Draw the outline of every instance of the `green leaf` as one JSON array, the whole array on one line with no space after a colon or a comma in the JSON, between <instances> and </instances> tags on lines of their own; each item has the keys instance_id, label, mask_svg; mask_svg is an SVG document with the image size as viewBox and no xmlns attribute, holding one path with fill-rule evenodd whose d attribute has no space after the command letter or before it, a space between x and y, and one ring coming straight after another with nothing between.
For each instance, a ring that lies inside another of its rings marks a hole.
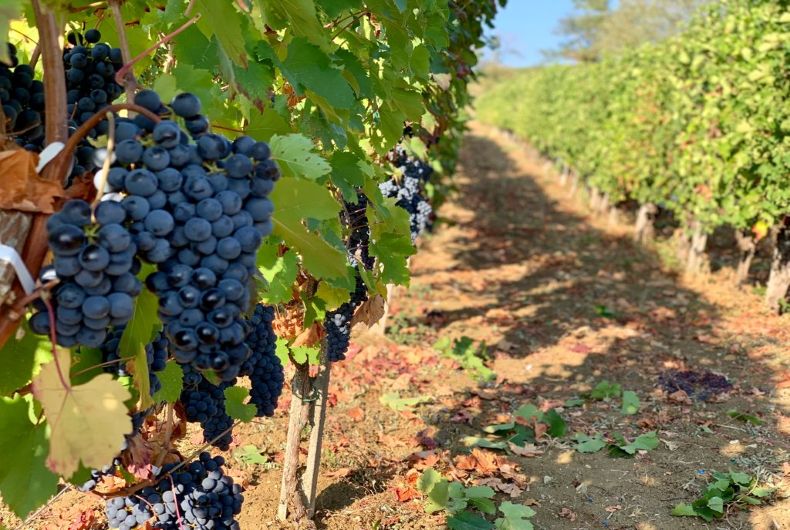
<instances>
[{"instance_id":1,"label":"green leaf","mask_svg":"<svg viewBox=\"0 0 790 530\"><path fill-rule=\"evenodd\" d=\"M765 422L759 418L753 415L743 413L734 409L730 409L732 410L727 411L727 415L732 418L741 421L749 423L755 426L759 426L764 424Z\"/></svg>"},{"instance_id":2,"label":"green leaf","mask_svg":"<svg viewBox=\"0 0 790 530\"><path fill-rule=\"evenodd\" d=\"M249 123L245 129L245 133L260 141L270 141L275 135L282 136L286 136L292 133L291 125L271 107L267 107L263 112L252 112Z\"/></svg>"},{"instance_id":3,"label":"green leaf","mask_svg":"<svg viewBox=\"0 0 790 530\"><path fill-rule=\"evenodd\" d=\"M230 386L223 391L226 399L225 406L226 411L231 418L245 422L249 422L256 417L257 410L255 405L251 404L246 404L245 402L249 396L249 392L246 388L238 386Z\"/></svg>"},{"instance_id":4,"label":"green leaf","mask_svg":"<svg viewBox=\"0 0 790 530\"><path fill-rule=\"evenodd\" d=\"M621 386L618 384L611 383L607 380L599 382L590 394L590 398L598 400L602 400L619 397L621 394Z\"/></svg>"},{"instance_id":5,"label":"green leaf","mask_svg":"<svg viewBox=\"0 0 790 530\"><path fill-rule=\"evenodd\" d=\"M672 511L670 515L677 516L698 516L698 515L694 507L689 504L681 503L676 505Z\"/></svg>"},{"instance_id":6,"label":"green leaf","mask_svg":"<svg viewBox=\"0 0 790 530\"><path fill-rule=\"evenodd\" d=\"M390 392L381 395L379 399L380 403L396 411L403 411L421 404L430 402L431 398L427 396L419 396L404 398L402 398L398 392Z\"/></svg>"},{"instance_id":7,"label":"green leaf","mask_svg":"<svg viewBox=\"0 0 790 530\"><path fill-rule=\"evenodd\" d=\"M434 485L428 494L428 501L426 504L425 509L427 513L433 513L447 508L450 501L449 492L449 484L446 480L442 480Z\"/></svg>"},{"instance_id":8,"label":"green leaf","mask_svg":"<svg viewBox=\"0 0 790 530\"><path fill-rule=\"evenodd\" d=\"M345 252L332 246L319 236L311 232L303 225L301 216L309 214L324 219L338 215L340 206L323 186L305 180L284 178L275 188L271 195L272 201L278 206L273 215L275 235L279 236L292 248L299 252L308 271L317 278L340 278L348 274Z\"/></svg>"},{"instance_id":9,"label":"green leaf","mask_svg":"<svg viewBox=\"0 0 790 530\"><path fill-rule=\"evenodd\" d=\"M349 152L342 152L338 151L332 156L331 163L332 168L331 175L332 182L340 189L343 194L345 200L352 202L356 202L356 194L355 189L364 185L365 179L373 176L373 169L354 154Z\"/></svg>"},{"instance_id":10,"label":"green leaf","mask_svg":"<svg viewBox=\"0 0 790 530\"><path fill-rule=\"evenodd\" d=\"M286 28L295 35L306 38L323 48L328 48L329 44L325 29L321 25L316 13L314 0L279 0L275 2L264 0L255 0L263 17L263 23L275 29L281 29Z\"/></svg>"},{"instance_id":11,"label":"green leaf","mask_svg":"<svg viewBox=\"0 0 790 530\"><path fill-rule=\"evenodd\" d=\"M134 373L133 384L138 393L139 405L140 410L144 410L154 404L150 394L150 385L146 347L156 336L161 329L162 325L158 317L158 298L147 289L143 289L140 295L135 298L135 305L132 317L124 329L118 348L120 358L131 357Z\"/></svg>"},{"instance_id":12,"label":"green leaf","mask_svg":"<svg viewBox=\"0 0 790 530\"><path fill-rule=\"evenodd\" d=\"M625 457L632 456L638 451L649 451L658 447L659 441L655 431L639 435L633 442L628 443L622 435L618 433L613 433L612 437L616 440L616 444L609 444L610 455L617 457Z\"/></svg>"},{"instance_id":13,"label":"green leaf","mask_svg":"<svg viewBox=\"0 0 790 530\"><path fill-rule=\"evenodd\" d=\"M732 480L736 483L743 485L748 485L752 482L753 478L749 474L740 472L730 472L729 475Z\"/></svg>"},{"instance_id":14,"label":"green leaf","mask_svg":"<svg viewBox=\"0 0 790 530\"><path fill-rule=\"evenodd\" d=\"M493 424L488 426L483 429L484 432L491 434L495 434L504 431L508 431L512 430L515 426L515 422L507 422L509 423Z\"/></svg>"},{"instance_id":15,"label":"green leaf","mask_svg":"<svg viewBox=\"0 0 790 530\"><path fill-rule=\"evenodd\" d=\"M293 288L299 269L297 255L291 249L279 257L279 244L263 244L259 250L257 264L259 269L267 284L261 295L261 301L271 304L276 304L288 302L293 298Z\"/></svg>"},{"instance_id":16,"label":"green leaf","mask_svg":"<svg viewBox=\"0 0 790 530\"><path fill-rule=\"evenodd\" d=\"M303 95L305 89L309 89L326 100L329 105L336 109L350 109L356 100L354 93L348 82L343 76L340 68L335 67L329 56L317 46L310 43L302 37L295 37L289 45L286 58L282 63L282 73L294 87L299 95Z\"/></svg>"},{"instance_id":17,"label":"green leaf","mask_svg":"<svg viewBox=\"0 0 790 530\"><path fill-rule=\"evenodd\" d=\"M527 403L519 407L514 413L514 415L522 418L528 421L541 421L543 417L543 414L535 405Z\"/></svg>"},{"instance_id":18,"label":"green leaf","mask_svg":"<svg viewBox=\"0 0 790 530\"><path fill-rule=\"evenodd\" d=\"M750 491L750 494L756 497L763 498L768 497L772 495L776 492L776 488L768 487L756 487Z\"/></svg>"},{"instance_id":19,"label":"green leaf","mask_svg":"<svg viewBox=\"0 0 790 530\"><path fill-rule=\"evenodd\" d=\"M295 362L299 364L307 363L311 365L315 365L319 364L320 356L320 349L316 347L301 346L291 348L291 354Z\"/></svg>"},{"instance_id":20,"label":"green leaf","mask_svg":"<svg viewBox=\"0 0 790 530\"><path fill-rule=\"evenodd\" d=\"M533 524L527 520L537 514L534 510L527 506L513 503L506 501L500 505L499 509L504 517L496 519L495 524L497 530L533 530Z\"/></svg>"},{"instance_id":21,"label":"green leaf","mask_svg":"<svg viewBox=\"0 0 790 530\"><path fill-rule=\"evenodd\" d=\"M289 134L284 136L278 135L272 136L269 142L272 158L278 162L282 171L285 176L305 178L315 180L329 173L332 169L329 163L320 155L315 152L315 145L311 139L302 134ZM284 186L281 180L276 187L275 191ZM294 185L292 180L290 185Z\"/></svg>"},{"instance_id":22,"label":"green leaf","mask_svg":"<svg viewBox=\"0 0 790 530\"><path fill-rule=\"evenodd\" d=\"M38 373L41 366L52 359L52 346L47 338L34 334L29 328L25 318L16 333L12 335L0 351L0 395L10 395L27 384Z\"/></svg>"},{"instance_id":23,"label":"green leaf","mask_svg":"<svg viewBox=\"0 0 790 530\"><path fill-rule=\"evenodd\" d=\"M157 403L163 402L170 403L175 403L180 399L180 395L183 389L183 371L179 364L173 360L169 360L163 371L155 372L161 384L161 388L153 395L153 401Z\"/></svg>"},{"instance_id":24,"label":"green leaf","mask_svg":"<svg viewBox=\"0 0 790 530\"><path fill-rule=\"evenodd\" d=\"M724 503L722 497L715 496L708 500L707 505L710 509L714 511L719 513L723 513L724 509Z\"/></svg>"},{"instance_id":25,"label":"green leaf","mask_svg":"<svg viewBox=\"0 0 790 530\"><path fill-rule=\"evenodd\" d=\"M562 404L566 408L570 408L579 407L584 405L585 401L584 399L576 398L572 398L567 400Z\"/></svg>"},{"instance_id":26,"label":"green leaf","mask_svg":"<svg viewBox=\"0 0 790 530\"><path fill-rule=\"evenodd\" d=\"M621 410L622 414L627 415L631 415L635 414L639 411L640 405L640 401L636 393L632 391L624 391L622 394L622 406Z\"/></svg>"},{"instance_id":27,"label":"green leaf","mask_svg":"<svg viewBox=\"0 0 790 530\"><path fill-rule=\"evenodd\" d=\"M233 62L242 66L247 66L248 59L245 47L243 29L246 25L245 20L236 10L233 3L222 0L197 0L197 5L202 16L197 23L198 27L208 38L214 34L225 52Z\"/></svg>"},{"instance_id":28,"label":"green leaf","mask_svg":"<svg viewBox=\"0 0 790 530\"><path fill-rule=\"evenodd\" d=\"M593 437L581 433L577 433L575 437L576 444L575 449L581 453L594 453L599 451L607 445L602 439L601 435L597 434Z\"/></svg>"},{"instance_id":29,"label":"green leaf","mask_svg":"<svg viewBox=\"0 0 790 530\"><path fill-rule=\"evenodd\" d=\"M494 527L491 523L481 516L471 512L465 511L447 518L447 527L451 530L486 530L494 528Z\"/></svg>"},{"instance_id":30,"label":"green leaf","mask_svg":"<svg viewBox=\"0 0 790 530\"><path fill-rule=\"evenodd\" d=\"M3 464L0 468L0 492L6 505L23 520L33 510L42 505L57 492L58 477L47 468L46 463L49 450L45 424L33 424L30 412L31 402L27 399L18 396L13 399L0 397L0 434L0 452L3 456Z\"/></svg>"},{"instance_id":31,"label":"green leaf","mask_svg":"<svg viewBox=\"0 0 790 530\"><path fill-rule=\"evenodd\" d=\"M503 441L493 441L477 436L466 436L461 439L461 442L467 447L478 447L499 450L503 450L507 449L507 442Z\"/></svg>"},{"instance_id":32,"label":"green leaf","mask_svg":"<svg viewBox=\"0 0 790 530\"><path fill-rule=\"evenodd\" d=\"M549 427L547 432L551 437L556 438L563 437L567 431L567 424L555 409L551 409L543 414L542 421L548 424Z\"/></svg>"},{"instance_id":33,"label":"green leaf","mask_svg":"<svg viewBox=\"0 0 790 530\"><path fill-rule=\"evenodd\" d=\"M440 482L444 480L441 475L441 474L432 468L426 468L421 475L417 482L417 489L423 493L428 494Z\"/></svg>"},{"instance_id":34,"label":"green leaf","mask_svg":"<svg viewBox=\"0 0 790 530\"><path fill-rule=\"evenodd\" d=\"M278 338L276 342L276 347L275 354L278 358L283 366L288 366L290 363L288 340L284 338Z\"/></svg>"},{"instance_id":35,"label":"green leaf","mask_svg":"<svg viewBox=\"0 0 790 530\"><path fill-rule=\"evenodd\" d=\"M247 444L234 451L233 455L235 459L246 465L264 465L270 462L266 455L261 453L260 449L256 446L251 444Z\"/></svg>"},{"instance_id":36,"label":"green leaf","mask_svg":"<svg viewBox=\"0 0 790 530\"><path fill-rule=\"evenodd\" d=\"M492 514L496 513L496 506L492 499L496 492L491 488L487 486L474 486L466 488L463 493L466 500L480 511L487 514Z\"/></svg>"},{"instance_id":37,"label":"green leaf","mask_svg":"<svg viewBox=\"0 0 790 530\"><path fill-rule=\"evenodd\" d=\"M0 62L10 64L10 56L8 48L5 43L10 42L8 38L11 20L19 18L22 4L14 0L4 0L0 2Z\"/></svg>"},{"instance_id":38,"label":"green leaf","mask_svg":"<svg viewBox=\"0 0 790 530\"><path fill-rule=\"evenodd\" d=\"M165 73L158 75L158 76L154 82L153 88L159 95L162 101L169 102L179 93L177 86L177 81L175 77Z\"/></svg>"}]
</instances>

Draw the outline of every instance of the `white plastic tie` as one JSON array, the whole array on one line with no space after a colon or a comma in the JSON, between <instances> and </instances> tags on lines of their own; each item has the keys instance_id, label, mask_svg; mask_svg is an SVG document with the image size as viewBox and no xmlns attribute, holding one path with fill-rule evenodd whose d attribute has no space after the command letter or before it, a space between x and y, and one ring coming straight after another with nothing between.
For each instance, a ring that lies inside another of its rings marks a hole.
<instances>
[{"instance_id":1,"label":"white plastic tie","mask_svg":"<svg viewBox=\"0 0 790 530\"><path fill-rule=\"evenodd\" d=\"M13 247L4 244L0 244L0 260L9 262L15 270L18 279L24 290L28 295L32 294L35 289L35 283L28 269L17 250Z\"/></svg>"},{"instance_id":2,"label":"white plastic tie","mask_svg":"<svg viewBox=\"0 0 790 530\"><path fill-rule=\"evenodd\" d=\"M39 162L37 167L36 172L40 174L45 166L50 162L65 148L65 144L61 142L53 142L43 149L39 155Z\"/></svg>"}]
</instances>

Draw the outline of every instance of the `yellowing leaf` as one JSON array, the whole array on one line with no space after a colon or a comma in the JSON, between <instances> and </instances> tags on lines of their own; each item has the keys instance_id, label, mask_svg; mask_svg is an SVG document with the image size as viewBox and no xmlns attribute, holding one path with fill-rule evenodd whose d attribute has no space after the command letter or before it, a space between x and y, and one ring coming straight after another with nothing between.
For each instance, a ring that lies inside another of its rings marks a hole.
<instances>
[{"instance_id":1,"label":"yellowing leaf","mask_svg":"<svg viewBox=\"0 0 790 530\"><path fill-rule=\"evenodd\" d=\"M72 386L68 378L71 361L69 352L58 351L56 359L42 367L41 372L33 381L33 394L41 404L50 427L50 449L47 465L52 471L69 478L78 468L81 461L88 468L100 468L116 457L123 444L124 436L133 430L125 402L131 398L130 393L109 374L101 374L85 384Z\"/></svg>"}]
</instances>

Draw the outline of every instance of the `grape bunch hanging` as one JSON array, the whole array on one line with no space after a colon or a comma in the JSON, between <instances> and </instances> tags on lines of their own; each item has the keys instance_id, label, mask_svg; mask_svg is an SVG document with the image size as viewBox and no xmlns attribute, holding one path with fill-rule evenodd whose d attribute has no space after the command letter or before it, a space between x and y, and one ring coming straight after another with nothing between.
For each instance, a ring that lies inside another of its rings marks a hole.
<instances>
[{"instance_id":1,"label":"grape bunch hanging","mask_svg":"<svg viewBox=\"0 0 790 530\"><path fill-rule=\"evenodd\" d=\"M393 177L380 185L380 190L385 197L395 198L397 205L407 211L410 217L410 225L411 237L413 242L432 225L434 216L430 202L425 193L425 186L429 181L433 173L433 167L418 159L409 157L403 148L399 146L389 154L388 158L399 171L399 175Z\"/></svg>"}]
</instances>

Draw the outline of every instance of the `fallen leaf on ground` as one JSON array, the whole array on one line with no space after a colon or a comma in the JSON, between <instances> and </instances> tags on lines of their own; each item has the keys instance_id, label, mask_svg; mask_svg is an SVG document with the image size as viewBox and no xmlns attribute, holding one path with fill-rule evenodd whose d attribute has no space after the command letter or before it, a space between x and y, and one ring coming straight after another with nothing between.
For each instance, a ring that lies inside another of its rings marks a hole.
<instances>
[{"instance_id":1,"label":"fallen leaf on ground","mask_svg":"<svg viewBox=\"0 0 790 530\"><path fill-rule=\"evenodd\" d=\"M519 456L528 458L535 457L542 455L545 452L533 444L528 444L522 447L517 445L513 443L509 443L508 446L511 451L515 454Z\"/></svg>"},{"instance_id":2,"label":"fallen leaf on ground","mask_svg":"<svg viewBox=\"0 0 790 530\"><path fill-rule=\"evenodd\" d=\"M347 415L353 420L358 422L364 419L365 415L364 410L359 407L355 407L348 410Z\"/></svg>"},{"instance_id":3,"label":"fallen leaf on ground","mask_svg":"<svg viewBox=\"0 0 790 530\"><path fill-rule=\"evenodd\" d=\"M566 507L563 507L560 511L558 515L562 518L566 518L572 522L576 520L577 516L575 512L574 512L570 509Z\"/></svg>"},{"instance_id":4,"label":"fallen leaf on ground","mask_svg":"<svg viewBox=\"0 0 790 530\"><path fill-rule=\"evenodd\" d=\"M487 478L476 482L477 485L488 486L495 490L508 495L512 498L518 498L524 491L514 483L506 482L498 478Z\"/></svg>"},{"instance_id":5,"label":"fallen leaf on ground","mask_svg":"<svg viewBox=\"0 0 790 530\"><path fill-rule=\"evenodd\" d=\"M692 402L688 395L685 391L681 390L676 390L678 391L672 393L667 396L670 401L675 403L684 404L691 404Z\"/></svg>"}]
</instances>

